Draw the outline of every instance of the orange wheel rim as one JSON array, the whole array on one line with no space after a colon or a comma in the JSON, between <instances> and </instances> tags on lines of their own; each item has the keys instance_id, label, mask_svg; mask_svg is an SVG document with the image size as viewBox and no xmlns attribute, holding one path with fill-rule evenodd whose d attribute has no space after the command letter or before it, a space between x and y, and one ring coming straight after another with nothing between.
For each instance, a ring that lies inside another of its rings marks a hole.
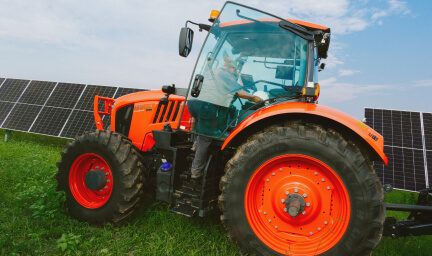
<instances>
[{"instance_id":1,"label":"orange wheel rim","mask_svg":"<svg viewBox=\"0 0 432 256\"><path fill-rule=\"evenodd\" d=\"M245 196L245 207L247 219L253 231L262 242L275 251L283 254L294 255L317 255L328 251L338 243L346 232L349 222L351 211L349 197L346 187L335 171L322 162L312 157L301 155L290 155L277 156L267 161L254 172L247 186ZM292 202L293 198L298 198L304 205L296 216L291 216L287 202Z\"/></svg>"},{"instance_id":2,"label":"orange wheel rim","mask_svg":"<svg viewBox=\"0 0 432 256\"><path fill-rule=\"evenodd\" d=\"M79 204L87 208L91 209L95 209L100 207L107 203L112 193L113 187L113 175L109 166L103 158L98 155L91 153L87 153L78 157L74 162L71 167L69 175L69 184L71 192L74 197ZM106 173L106 177L108 181L105 186L105 187L99 190L92 190L87 187L85 183L85 177L88 172L95 169L101 170Z\"/></svg>"}]
</instances>

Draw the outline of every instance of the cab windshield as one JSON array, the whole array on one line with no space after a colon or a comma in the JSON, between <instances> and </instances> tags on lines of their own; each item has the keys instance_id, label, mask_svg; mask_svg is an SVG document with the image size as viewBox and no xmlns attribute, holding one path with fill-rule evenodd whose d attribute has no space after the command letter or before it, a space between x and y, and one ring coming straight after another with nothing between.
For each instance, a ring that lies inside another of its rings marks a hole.
<instances>
[{"instance_id":1,"label":"cab windshield","mask_svg":"<svg viewBox=\"0 0 432 256\"><path fill-rule=\"evenodd\" d=\"M188 94L188 107L190 111L207 111L206 106L215 106L205 115L214 125L202 127L194 132L211 137L225 137L237 125L249 115L255 111L253 107L257 103L252 101L250 96L256 96L267 102L282 100L297 100L294 96L300 93L305 81L305 74L307 67L307 41L286 30L279 27L280 19L253 9L227 2L221 13L210 32L200 54L190 86L194 83L196 77L202 77L202 86L198 96L192 94Z\"/></svg>"}]
</instances>

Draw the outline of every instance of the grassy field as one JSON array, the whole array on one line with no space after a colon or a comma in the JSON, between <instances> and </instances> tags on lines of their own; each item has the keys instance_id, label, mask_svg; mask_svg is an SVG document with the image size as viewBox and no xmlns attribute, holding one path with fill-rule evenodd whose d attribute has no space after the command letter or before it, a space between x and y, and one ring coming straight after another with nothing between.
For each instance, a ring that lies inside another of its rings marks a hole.
<instances>
[{"instance_id":1,"label":"grassy field","mask_svg":"<svg viewBox=\"0 0 432 256\"><path fill-rule=\"evenodd\" d=\"M187 218L168 212L168 204L154 201L150 195L145 200L145 206L140 209L132 220L120 226L108 225L104 227L96 227L71 219L66 212L63 195L56 191L56 182L53 176L57 171L55 163L60 159L60 153L66 146L67 140L17 132L13 132L7 143L3 141L5 130L0 131L0 255L63 255L67 254L78 255L119 255L123 254L132 255L236 255L238 250L226 237L227 233L220 223L219 218L220 212L214 211L204 218ZM429 245L432 241L431 237L410 237L394 240L384 237L373 255L432 255ZM413 203L417 199L415 194L396 191L386 196L389 202L398 203ZM387 212L389 216L394 216L400 219L406 218L408 214Z\"/></svg>"}]
</instances>

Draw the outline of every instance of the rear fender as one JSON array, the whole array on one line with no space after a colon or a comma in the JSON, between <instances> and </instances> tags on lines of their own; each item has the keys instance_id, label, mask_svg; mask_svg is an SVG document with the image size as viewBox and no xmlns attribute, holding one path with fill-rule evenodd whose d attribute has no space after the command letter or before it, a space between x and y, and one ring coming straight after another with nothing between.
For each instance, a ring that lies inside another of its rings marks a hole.
<instances>
[{"instance_id":1,"label":"rear fender","mask_svg":"<svg viewBox=\"0 0 432 256\"><path fill-rule=\"evenodd\" d=\"M338 132L345 131L344 135L349 137L346 139L352 140L361 146L365 146L368 150L373 149L377 157L371 157L371 160L381 160L387 165L388 160L384 153L384 140L382 136L370 127L358 120L340 111L325 106L308 103L298 102L291 102L289 103L282 103L269 106L261 109L250 115L235 128L226 139L222 146L222 150L227 147L238 145L238 141L243 141L248 137L249 133L254 127L259 130L275 123L279 123L298 118L304 118L312 120L318 124L325 123Z\"/></svg>"}]
</instances>

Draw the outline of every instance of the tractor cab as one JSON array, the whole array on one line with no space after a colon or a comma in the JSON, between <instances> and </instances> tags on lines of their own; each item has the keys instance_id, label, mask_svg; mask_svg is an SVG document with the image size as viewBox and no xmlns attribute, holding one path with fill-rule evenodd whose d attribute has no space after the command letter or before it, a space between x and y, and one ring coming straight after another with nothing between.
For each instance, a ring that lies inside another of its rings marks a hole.
<instances>
[{"instance_id":1,"label":"tractor cab","mask_svg":"<svg viewBox=\"0 0 432 256\"><path fill-rule=\"evenodd\" d=\"M223 138L243 120L255 111L268 105L282 102L315 101L319 94L318 75L318 68L321 58L326 58L329 41L330 28L303 22L299 25L264 12L234 3L227 2L218 16L212 19L214 23L212 27L208 27L209 32L202 48L194 70L187 95L188 105L198 105L201 111L205 111L202 106L212 105L217 107L208 114L215 126L211 129L193 129L192 132L216 138ZM191 51L193 39L193 31L187 26L181 30L179 46L180 55L186 57ZM242 98L246 94L260 97L263 101L258 103ZM202 24L198 24L201 30L207 28Z\"/></svg>"}]
</instances>

